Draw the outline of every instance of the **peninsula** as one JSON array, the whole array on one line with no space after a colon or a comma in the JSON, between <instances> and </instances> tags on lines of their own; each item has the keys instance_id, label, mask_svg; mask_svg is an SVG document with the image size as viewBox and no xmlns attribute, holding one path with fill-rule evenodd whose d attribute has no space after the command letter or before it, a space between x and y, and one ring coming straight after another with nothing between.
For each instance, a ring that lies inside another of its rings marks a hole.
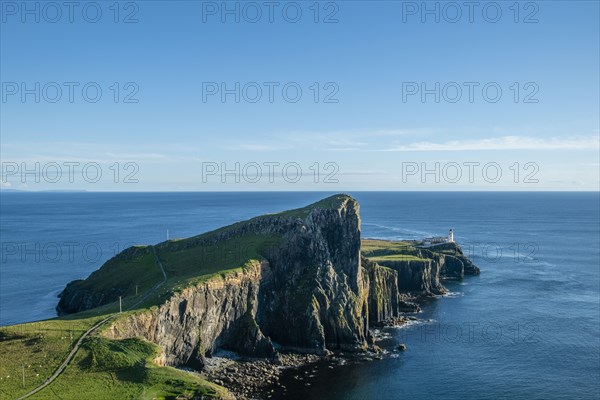
<instances>
[{"instance_id":1,"label":"peninsula","mask_svg":"<svg viewBox=\"0 0 600 400\"><path fill-rule=\"evenodd\" d=\"M259 398L265 385L277 384L278 370L338 354L376 354L379 350L371 328L402 324L419 311L421 299L446 293L442 280L479 274L479 270L452 240L438 244L361 239L359 203L350 196L339 194L300 209L257 217L190 238L169 240L153 246L134 246L115 256L84 280L73 281L62 291L57 308L60 318L3 328L0 334L2 375L27 375L29 379L0 381L0 390L12 398L30 394L32 398L44 398L44 391L55 391L64 399L81 398L82 393L92 393L90 398ZM54 372L54 377L39 389ZM61 363L66 365L56 374Z\"/></svg>"}]
</instances>

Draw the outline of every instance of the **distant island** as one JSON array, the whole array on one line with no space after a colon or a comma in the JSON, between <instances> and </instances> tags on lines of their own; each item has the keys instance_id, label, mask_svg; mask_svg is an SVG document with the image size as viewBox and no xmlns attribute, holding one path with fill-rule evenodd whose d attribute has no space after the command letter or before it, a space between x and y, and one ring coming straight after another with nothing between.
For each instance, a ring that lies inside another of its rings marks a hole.
<instances>
[{"instance_id":1,"label":"distant island","mask_svg":"<svg viewBox=\"0 0 600 400\"><path fill-rule=\"evenodd\" d=\"M445 294L444 279L460 279L480 272L455 242L451 232L449 238L428 238L422 241L390 241L361 238L359 203L349 195L339 194L300 209L257 217L190 238L169 240L153 246L132 246L111 259L86 279L70 282L61 293L57 308L60 318L2 328L0 332L3 364L10 361L14 376L0 380L0 390L14 399L38 389L30 398L39 398L48 389L67 399L81 398L84 392L91 398L191 399L196 398L262 398L267 388L277 384L281 367L296 367L322 358L381 353L372 328L401 325L415 318L423 299Z\"/></svg>"}]
</instances>

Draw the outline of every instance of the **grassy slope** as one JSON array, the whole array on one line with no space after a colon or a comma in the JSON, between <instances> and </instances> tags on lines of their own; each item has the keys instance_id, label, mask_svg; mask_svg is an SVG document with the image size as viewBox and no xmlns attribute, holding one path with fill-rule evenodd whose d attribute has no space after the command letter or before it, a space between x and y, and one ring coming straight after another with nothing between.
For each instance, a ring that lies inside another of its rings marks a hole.
<instances>
[{"instance_id":1,"label":"grassy slope","mask_svg":"<svg viewBox=\"0 0 600 400\"><path fill-rule=\"evenodd\" d=\"M142 298L144 294L152 288L164 278L156 264L155 257L151 252L149 246L137 246L138 248L147 250L137 258L130 260L123 260L111 259L100 269L96 271L85 280L78 283L78 287L93 292L105 292L118 287L124 291L122 303L123 310L128 308ZM119 305L117 301L94 310L90 313L79 313L85 315L100 315L119 311Z\"/></svg>"},{"instance_id":2,"label":"grassy slope","mask_svg":"<svg viewBox=\"0 0 600 400\"><path fill-rule=\"evenodd\" d=\"M69 319L56 319L0 328L0 398L12 399L24 394L38 386L46 380L62 362L74 344L85 331L101 318L91 317L92 318ZM25 366L25 386L22 382L23 366Z\"/></svg>"},{"instance_id":3,"label":"grassy slope","mask_svg":"<svg viewBox=\"0 0 600 400\"><path fill-rule=\"evenodd\" d=\"M214 244L199 245L185 248L186 242L197 238L170 241L160 244L158 255L165 268L168 279L164 285L135 309L145 308L162 303L174 293L187 286L195 284L215 276L240 269L250 260L260 260L264 252L279 242L280 238L273 236L247 235L241 238L237 237ZM111 260L85 280L77 283L77 287L93 292L103 293L116 287L124 290L122 301L123 309L127 309L141 299L145 293L161 281L163 277L152 253L148 252L133 260ZM76 314L86 316L101 315L119 311L118 300L99 307ZM134 294L138 285L138 295Z\"/></svg>"},{"instance_id":4,"label":"grassy slope","mask_svg":"<svg viewBox=\"0 0 600 400\"><path fill-rule=\"evenodd\" d=\"M425 259L416 256L416 249L412 246L410 242L377 240L371 239L362 240L361 251L364 256L375 262L390 261L422 261Z\"/></svg>"},{"instance_id":5,"label":"grassy slope","mask_svg":"<svg viewBox=\"0 0 600 400\"><path fill-rule=\"evenodd\" d=\"M111 259L100 269L96 271L87 279L79 283L78 286L89 290L106 291L116 287L122 287L126 292L125 296L134 296L136 287L138 284L138 293L149 290L158 281L162 280L162 275L156 266L154 257L150 250L150 246L134 246L140 249L147 250L142 253L140 257L130 260L119 260L115 258Z\"/></svg>"},{"instance_id":6,"label":"grassy slope","mask_svg":"<svg viewBox=\"0 0 600 400\"><path fill-rule=\"evenodd\" d=\"M158 347L141 339L112 340L99 337L92 337L87 339L71 365L60 379L48 388L31 397L33 399L76 399L80 398L103 399L151 399L176 398L198 398L202 396L209 398L225 398L229 396L223 388L209 383L195 375L168 367L159 367L151 361L157 356Z\"/></svg>"},{"instance_id":7,"label":"grassy slope","mask_svg":"<svg viewBox=\"0 0 600 400\"><path fill-rule=\"evenodd\" d=\"M196 246L179 250L171 250L167 243L167 248L159 250L159 256L166 270L169 279L166 290L177 291L184 287L198 283L214 276L239 269L252 260L261 260L263 256L270 248L278 245L281 239L277 236L259 235L246 235L242 237L237 237L214 244ZM193 240L193 238L177 241L178 248L188 240Z\"/></svg>"}]
</instances>

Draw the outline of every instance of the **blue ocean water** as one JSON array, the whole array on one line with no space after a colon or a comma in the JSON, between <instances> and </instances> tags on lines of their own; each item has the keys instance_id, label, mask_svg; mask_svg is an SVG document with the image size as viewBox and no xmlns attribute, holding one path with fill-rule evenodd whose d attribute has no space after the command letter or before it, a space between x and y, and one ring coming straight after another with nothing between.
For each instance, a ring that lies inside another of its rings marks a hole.
<instances>
[{"instance_id":1,"label":"blue ocean water","mask_svg":"<svg viewBox=\"0 0 600 400\"><path fill-rule=\"evenodd\" d=\"M390 348L398 343L407 343L407 352L387 354L382 360L352 363L332 369L324 366L302 380L291 379L286 399L503 399L600 399L600 198L598 193L514 193L421 192L393 193L360 192L351 194L361 202L362 237L404 239L446 234L453 227L456 240L482 270L482 275L445 283L451 294L430 302L418 316L423 321L403 328L383 330L388 337L382 344ZM53 317L59 291L71 280L85 277L121 249L136 243L155 243L165 240L168 229L171 238L190 236L257 215L299 207L329 195L323 193L14 193L0 193L1 207L0 324L9 324Z\"/></svg>"}]
</instances>

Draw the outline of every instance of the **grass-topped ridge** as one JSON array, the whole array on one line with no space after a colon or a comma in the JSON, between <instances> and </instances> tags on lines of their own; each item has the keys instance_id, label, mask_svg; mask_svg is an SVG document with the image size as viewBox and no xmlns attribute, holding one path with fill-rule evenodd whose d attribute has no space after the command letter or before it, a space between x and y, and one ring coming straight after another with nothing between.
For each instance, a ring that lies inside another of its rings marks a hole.
<instances>
[{"instance_id":1,"label":"grass-topped ridge","mask_svg":"<svg viewBox=\"0 0 600 400\"><path fill-rule=\"evenodd\" d=\"M220 236L225 236L234 232L241 231L246 226L274 219L288 219L304 218L308 216L312 210L319 209L339 209L348 201L357 201L347 194L336 194L323 199L304 207L273 213L258 216L242 221L238 222L187 238L172 239L155 245L159 250L163 251L175 248L182 248L186 246L195 246L202 242L209 242L218 240Z\"/></svg>"},{"instance_id":2,"label":"grass-topped ridge","mask_svg":"<svg viewBox=\"0 0 600 400\"><path fill-rule=\"evenodd\" d=\"M145 308L163 303L172 296L187 287L227 274L241 271L251 263L265 259L268 252L279 245L281 237L274 235L248 234L240 236L235 236L215 242L209 240L186 244L186 239L157 247L155 255L150 246L136 250L134 257L129 248L125 252L130 253L127 257L116 256L84 280L76 281L69 285L68 291L73 291L72 299L77 302L81 299L99 302L99 312L105 313L118 311L118 299L122 298L123 309L127 309L138 302L164 278L155 258L160 260L168 278L162 286L135 308ZM61 301L62 306L66 308L68 301ZM83 312L94 314L94 309Z\"/></svg>"},{"instance_id":3,"label":"grass-topped ridge","mask_svg":"<svg viewBox=\"0 0 600 400\"><path fill-rule=\"evenodd\" d=\"M412 242L406 241L392 241L372 239L363 239L361 245L361 251L363 255L370 260L377 263L382 263L394 261L427 261L427 259L422 257L420 251L413 246Z\"/></svg>"},{"instance_id":4,"label":"grass-topped ridge","mask_svg":"<svg viewBox=\"0 0 600 400\"><path fill-rule=\"evenodd\" d=\"M343 205L349 201L357 202L350 195L344 194L336 194L301 208L285 211L279 213L273 214L268 214L267 216L271 215L287 217L296 217L303 218L309 215L310 212L315 209L340 209Z\"/></svg>"},{"instance_id":5,"label":"grass-topped ridge","mask_svg":"<svg viewBox=\"0 0 600 400\"><path fill-rule=\"evenodd\" d=\"M136 246L128 248L111 259L86 279L73 282L65 292L66 299L60 305L62 312L71 312L82 304L95 304L103 308L102 312L118 310L118 300L120 296L125 309L136 303L163 278L162 273L157 266L156 257L162 262L169 280L156 293L138 306L144 308L161 303L184 288L225 273L239 271L249 262L265 259L270 250L278 247L282 239L281 235L264 228L271 220L306 218L313 210L324 209L340 210L347 203L355 200L347 194L336 194L301 208L260 216L188 238L166 241L154 246ZM67 299L70 295L74 304L69 304Z\"/></svg>"}]
</instances>

